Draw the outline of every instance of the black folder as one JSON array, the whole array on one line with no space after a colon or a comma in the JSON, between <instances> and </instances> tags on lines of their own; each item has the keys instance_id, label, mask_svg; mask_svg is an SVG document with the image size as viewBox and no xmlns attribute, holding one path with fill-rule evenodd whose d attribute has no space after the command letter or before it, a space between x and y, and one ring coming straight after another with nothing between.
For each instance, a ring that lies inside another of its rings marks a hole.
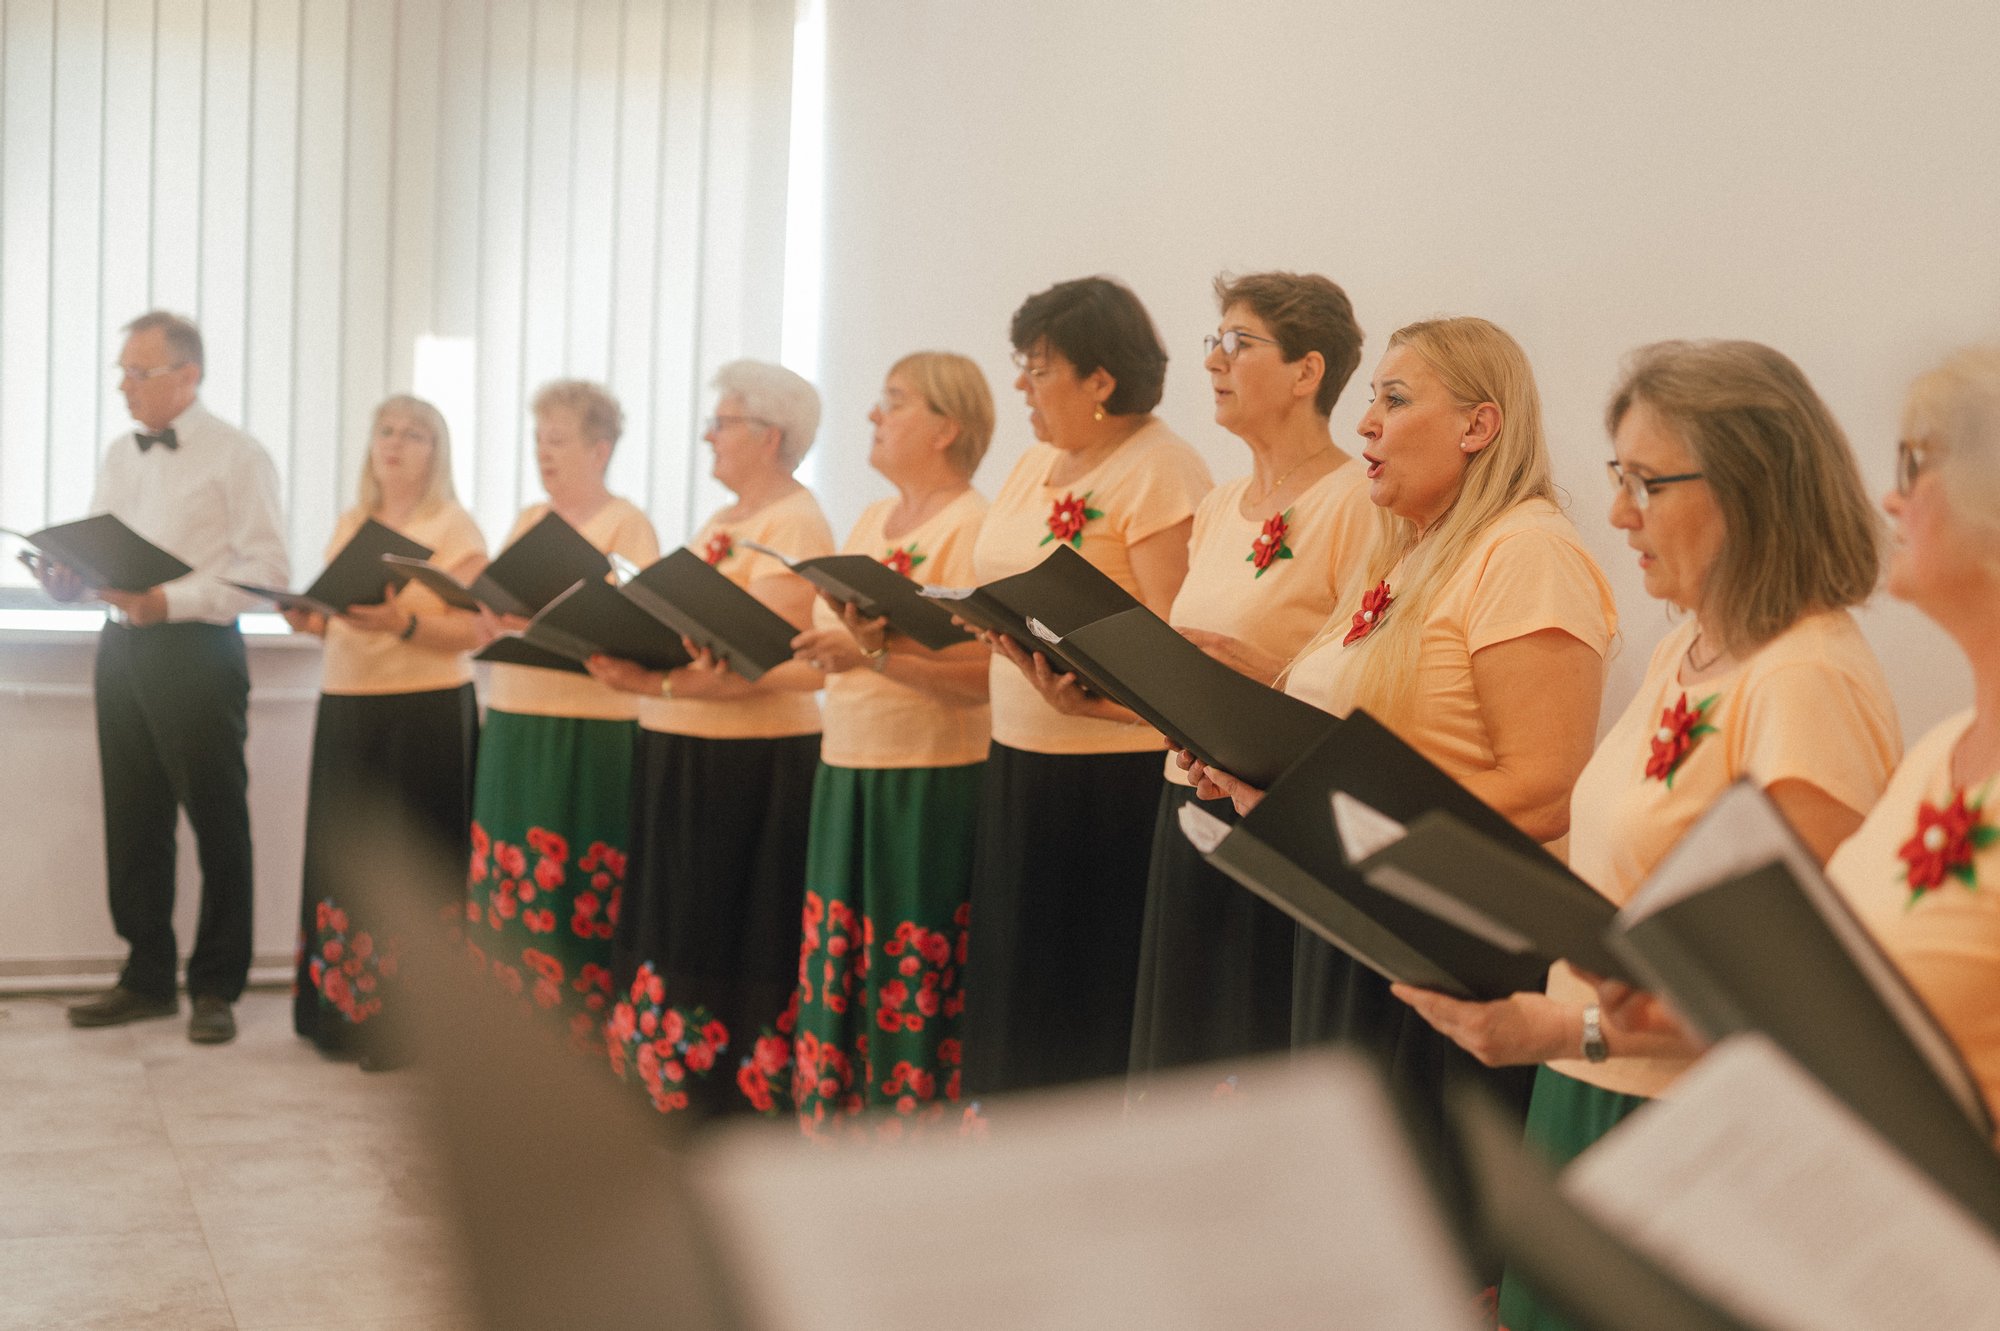
<instances>
[{"instance_id":1,"label":"black folder","mask_svg":"<svg viewBox=\"0 0 2000 1331\"><path fill-rule=\"evenodd\" d=\"M1339 723L1334 717L1302 701L1255 681L1207 654L1146 607L1138 604L1051 640L1037 631L1038 644L1055 647L1093 690L1135 712L1174 744L1207 763L1262 788L1268 787ZM1030 621L1030 629L1052 632L1038 617Z\"/></svg>"},{"instance_id":2,"label":"black folder","mask_svg":"<svg viewBox=\"0 0 2000 1331\"><path fill-rule=\"evenodd\" d=\"M1738 782L1690 829L1620 914L1613 942L1649 987L1667 996L1701 1036L1713 1042L1744 1031L1761 1031L1993 1230L2000 1233L2000 1163L1989 1109L1957 1049L1823 874L1765 793L1751 782ZM1704 881L1708 865L1718 857L1756 862L1756 868Z\"/></svg>"},{"instance_id":3,"label":"black folder","mask_svg":"<svg viewBox=\"0 0 2000 1331\"><path fill-rule=\"evenodd\" d=\"M1534 955L1546 964L1562 958L1596 974L1633 984L1639 982L1622 955L1605 942L1618 908L1551 856L1529 856L1476 830L1451 813L1435 808L1410 822L1399 839L1352 862L1355 868L1372 886L1512 951ZM1344 794L1336 794L1336 825L1341 820L1338 805Z\"/></svg>"},{"instance_id":4,"label":"black folder","mask_svg":"<svg viewBox=\"0 0 2000 1331\"><path fill-rule=\"evenodd\" d=\"M33 533L14 533L48 557L74 571L91 588L137 593L192 573L193 567L142 537L114 515L102 514L49 527Z\"/></svg>"},{"instance_id":5,"label":"black folder","mask_svg":"<svg viewBox=\"0 0 2000 1331\"><path fill-rule=\"evenodd\" d=\"M588 671L582 660L528 641L521 633L505 633L496 637L482 649L474 654L472 659L489 663L532 667L587 675Z\"/></svg>"},{"instance_id":6,"label":"black folder","mask_svg":"<svg viewBox=\"0 0 2000 1331\"><path fill-rule=\"evenodd\" d=\"M1030 619L1038 620L1060 638L1102 618L1141 606L1140 602L1068 545L1058 544L1042 562L1029 570L973 588L924 587L920 592L965 622L1012 639L1027 653L1041 653L1061 670L1082 673L1061 650L1038 637L1027 624Z\"/></svg>"},{"instance_id":7,"label":"black folder","mask_svg":"<svg viewBox=\"0 0 2000 1331\"><path fill-rule=\"evenodd\" d=\"M951 622L951 613L923 595L922 586L866 554L835 554L797 561L760 542L745 541L740 544L776 558L835 602L854 605L867 618L887 617L890 626L932 652L970 641L972 636Z\"/></svg>"},{"instance_id":8,"label":"black folder","mask_svg":"<svg viewBox=\"0 0 2000 1331\"><path fill-rule=\"evenodd\" d=\"M640 608L714 654L745 680L754 682L770 669L794 657L790 643L800 630L684 546L673 551L634 577L621 591Z\"/></svg>"},{"instance_id":9,"label":"black folder","mask_svg":"<svg viewBox=\"0 0 2000 1331\"><path fill-rule=\"evenodd\" d=\"M1548 852L1362 710L1346 718L1270 787L1261 803L1231 829L1193 805L1183 809L1183 825L1210 863L1384 977L1464 998L1491 999L1545 987L1546 963L1537 956L1507 950L1370 885L1347 861L1328 807L1333 792L1345 791L1397 821L1409 821L1432 809L1444 809L1523 855L1553 860Z\"/></svg>"},{"instance_id":10,"label":"black folder","mask_svg":"<svg viewBox=\"0 0 2000 1331\"><path fill-rule=\"evenodd\" d=\"M466 609L483 605L498 614L531 617L581 579L603 580L613 571L609 558L554 512L550 512L498 555L469 587L435 564L387 555L382 562L431 588L451 607Z\"/></svg>"},{"instance_id":11,"label":"black folder","mask_svg":"<svg viewBox=\"0 0 2000 1331\"><path fill-rule=\"evenodd\" d=\"M307 589L300 593L230 580L236 588L272 601L283 609L303 609L330 616L340 614L352 606L383 604L388 583L408 580L384 566L384 558L391 555L426 561L433 551L369 517Z\"/></svg>"},{"instance_id":12,"label":"black folder","mask_svg":"<svg viewBox=\"0 0 2000 1331\"><path fill-rule=\"evenodd\" d=\"M597 654L633 661L648 670L668 671L689 664L692 659L677 631L648 612L607 582L585 578L545 606L531 621L521 636L527 643L580 663Z\"/></svg>"}]
</instances>

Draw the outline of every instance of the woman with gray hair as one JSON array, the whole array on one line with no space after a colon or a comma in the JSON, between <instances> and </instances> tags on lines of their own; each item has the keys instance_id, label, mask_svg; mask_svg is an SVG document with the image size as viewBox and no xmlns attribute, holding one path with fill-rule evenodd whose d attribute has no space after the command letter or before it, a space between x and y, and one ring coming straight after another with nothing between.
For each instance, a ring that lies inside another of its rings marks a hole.
<instances>
[{"instance_id":1,"label":"woman with gray hair","mask_svg":"<svg viewBox=\"0 0 2000 1331\"><path fill-rule=\"evenodd\" d=\"M694 664L665 674L601 656L589 663L596 678L641 698L632 783L632 856L614 944L615 999L605 1043L615 1071L638 1080L661 1113L775 1112L786 1098L782 1075L789 1062L810 807L820 745L819 672L805 661L786 662L751 684L703 654ZM809 382L778 365L743 359L716 373L717 405L703 436L714 451L713 474L736 498L704 522L687 546L802 631L810 626L813 588L776 558L749 547L752 541L796 560L834 553L836 542L817 501L793 474L814 441L820 415L819 394Z\"/></svg>"}]
</instances>

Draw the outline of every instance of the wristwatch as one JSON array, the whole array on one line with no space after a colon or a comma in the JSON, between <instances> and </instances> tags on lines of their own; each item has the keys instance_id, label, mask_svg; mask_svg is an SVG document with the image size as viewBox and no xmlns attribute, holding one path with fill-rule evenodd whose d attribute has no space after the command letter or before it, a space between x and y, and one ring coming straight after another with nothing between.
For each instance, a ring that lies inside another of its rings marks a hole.
<instances>
[{"instance_id":1,"label":"wristwatch","mask_svg":"<svg viewBox=\"0 0 2000 1331\"><path fill-rule=\"evenodd\" d=\"M412 612L404 629L399 635L399 641L409 642L417 631L419 621L419 617Z\"/></svg>"},{"instance_id":2,"label":"wristwatch","mask_svg":"<svg viewBox=\"0 0 2000 1331\"><path fill-rule=\"evenodd\" d=\"M1582 1035L1581 1048L1582 1056L1591 1063L1603 1063L1609 1058L1609 1050L1603 1034L1600 1004L1591 1004L1584 1009L1582 1016Z\"/></svg>"},{"instance_id":3,"label":"wristwatch","mask_svg":"<svg viewBox=\"0 0 2000 1331\"><path fill-rule=\"evenodd\" d=\"M660 685L660 698L670 701L674 698L671 675L663 673Z\"/></svg>"}]
</instances>

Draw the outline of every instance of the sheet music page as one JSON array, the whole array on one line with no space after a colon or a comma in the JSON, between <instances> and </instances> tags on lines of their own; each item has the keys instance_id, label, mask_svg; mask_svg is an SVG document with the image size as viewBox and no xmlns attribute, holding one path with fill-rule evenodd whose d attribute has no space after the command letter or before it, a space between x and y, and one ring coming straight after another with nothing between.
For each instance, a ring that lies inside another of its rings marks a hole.
<instances>
[{"instance_id":1,"label":"sheet music page","mask_svg":"<svg viewBox=\"0 0 2000 1331\"><path fill-rule=\"evenodd\" d=\"M1403 824L1343 791L1336 791L1330 796L1332 815L1345 855L1350 864L1358 863L1403 839L1407 832Z\"/></svg>"},{"instance_id":2,"label":"sheet music page","mask_svg":"<svg viewBox=\"0 0 2000 1331\"><path fill-rule=\"evenodd\" d=\"M1149 1090L1144 1108L1124 1114L1122 1084L995 1102L986 1134L825 1149L746 1128L722 1135L704 1158L704 1188L719 1213L725 1240L772 1331L1035 1330L1042 1329L1304 1327L1472 1331L1475 1296L1371 1072L1334 1054L1295 1064L1278 1061L1243 1079L1244 1090L1218 1098L1214 1072L1195 1071Z\"/></svg>"},{"instance_id":3,"label":"sheet music page","mask_svg":"<svg viewBox=\"0 0 2000 1331\"><path fill-rule=\"evenodd\" d=\"M1231 830L1231 825L1198 805L1190 803L1182 806L1177 815L1182 833L1198 851L1205 855L1212 854Z\"/></svg>"},{"instance_id":4,"label":"sheet music page","mask_svg":"<svg viewBox=\"0 0 2000 1331\"><path fill-rule=\"evenodd\" d=\"M1575 1161L1562 1177L1563 1192L1656 1260L1741 1316L1780 1331L1961 1331L2000 1327L2000 1244L1776 1047L1760 1035L1742 1035L1717 1047L1675 1085L1672 1095L1639 1111Z\"/></svg>"}]
</instances>

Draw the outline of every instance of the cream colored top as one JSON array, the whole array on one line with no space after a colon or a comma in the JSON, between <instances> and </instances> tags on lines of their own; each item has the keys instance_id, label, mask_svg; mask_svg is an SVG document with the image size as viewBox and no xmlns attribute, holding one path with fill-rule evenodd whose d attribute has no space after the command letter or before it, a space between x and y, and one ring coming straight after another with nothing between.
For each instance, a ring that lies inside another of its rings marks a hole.
<instances>
[{"instance_id":1,"label":"cream colored top","mask_svg":"<svg viewBox=\"0 0 2000 1331\"><path fill-rule=\"evenodd\" d=\"M1052 446L1037 444L1021 457L989 509L975 548L976 582L982 584L1029 570L1048 556L1058 538L1053 526L1059 504L1080 500L1081 527L1066 537L1074 548L1136 598L1140 590L1129 559L1131 547L1190 518L1213 483L1199 454L1157 419L1149 421L1083 477L1068 485L1051 486L1047 479L1064 454ZM1140 752L1163 748L1165 741L1149 727L1063 714L1050 706L1012 663L996 656L991 667L992 739L1025 752L1077 754Z\"/></svg>"},{"instance_id":2,"label":"cream colored top","mask_svg":"<svg viewBox=\"0 0 2000 1331\"><path fill-rule=\"evenodd\" d=\"M571 672L495 663L491 668L487 702L490 709L517 714L556 716L581 719L630 720L636 713L638 700L631 695L614 690L590 677ZM637 507L623 498L613 498L580 528L580 533L601 552L617 555L642 568L659 557L658 539L649 518ZM522 511L507 539L510 545L549 512L549 504L541 503Z\"/></svg>"},{"instance_id":3,"label":"cream colored top","mask_svg":"<svg viewBox=\"0 0 2000 1331\"><path fill-rule=\"evenodd\" d=\"M1175 627L1201 629L1234 637L1282 660L1289 660L1325 625L1339 602L1342 579L1363 563L1375 527L1364 466L1352 459L1322 477L1295 498L1285 510L1243 518L1241 509L1253 478L1245 477L1221 484L1203 500L1194 517L1188 574L1167 618ZM1171 755L1164 766L1169 781L1184 786L1191 782Z\"/></svg>"},{"instance_id":4,"label":"cream colored top","mask_svg":"<svg viewBox=\"0 0 2000 1331\"><path fill-rule=\"evenodd\" d=\"M1495 754L1474 683L1471 658L1486 647L1554 628L1569 633L1602 657L1616 630L1616 611L1611 590L1568 519L1546 500L1529 500L1494 520L1439 590L1421 632L1415 689L1396 714L1376 718L1458 781L1494 768ZM1357 577L1346 582L1341 610L1317 642L1296 660L1284 683L1285 692L1342 717L1355 708L1369 669L1372 634L1345 646L1343 640L1364 592ZM1400 565L1387 578L1393 595Z\"/></svg>"},{"instance_id":5,"label":"cream colored top","mask_svg":"<svg viewBox=\"0 0 2000 1331\"><path fill-rule=\"evenodd\" d=\"M960 766L985 760L989 744L990 715L988 705L945 701L863 666L829 676L825 688L822 760L830 766L863 769ZM892 542L883 527L897 502L893 497L871 505L862 515L842 550L907 565L905 575L924 585L963 586L973 581L973 548L988 502L970 489L916 527ZM839 628L840 618L823 600L816 600L813 618L817 628Z\"/></svg>"},{"instance_id":6,"label":"cream colored top","mask_svg":"<svg viewBox=\"0 0 2000 1331\"><path fill-rule=\"evenodd\" d=\"M1804 780L1856 812L1874 806L1900 753L1900 732L1887 683L1874 655L1848 611L1808 615L1723 676L1686 688L1678 674L1697 628L1691 617L1661 642L1631 703L1610 729L1575 784L1571 804L1570 864L1577 874L1616 904L1624 904L1682 835L1733 782L1747 776L1766 788L1784 780ZM1550 1064L1563 1074L1624 1094L1657 1096L1688 1064L1675 1058L1613 1058L1597 1065L1576 1058ZM1646 774L1665 716L1685 694L1689 710L1708 702L1700 721L1715 732L1695 736L1667 780ZM1593 991L1560 963L1551 973L1549 994L1578 1007L1595 1000Z\"/></svg>"},{"instance_id":7,"label":"cream colored top","mask_svg":"<svg viewBox=\"0 0 2000 1331\"><path fill-rule=\"evenodd\" d=\"M383 695L454 689L471 681L473 673L468 653L444 650L383 633L361 631L339 618L327 620L321 691L334 695ZM452 501L435 507L409 521L399 533L432 549L434 563L449 569L486 552L485 541L474 520L463 507ZM450 609L423 584L411 580L390 599L404 613L428 619L467 613ZM356 507L341 516L324 559L329 563L358 532L368 515Z\"/></svg>"},{"instance_id":8,"label":"cream colored top","mask_svg":"<svg viewBox=\"0 0 2000 1331\"><path fill-rule=\"evenodd\" d=\"M737 585L747 590L764 577L798 578L779 559L744 547L746 540L764 544L797 561L835 552L832 532L814 495L800 488L746 518L726 523L713 515L687 544ZM647 730L706 738L778 738L818 733L822 729L818 703L812 693L769 691L733 700L679 699L645 699L639 709L639 724Z\"/></svg>"},{"instance_id":9,"label":"cream colored top","mask_svg":"<svg viewBox=\"0 0 2000 1331\"><path fill-rule=\"evenodd\" d=\"M1920 805L1930 805L1931 821L1950 810L1959 791L1950 780L1951 755L1975 717L1970 709L1930 731L1910 752L1856 834L1841 846L1827 866L1829 877L1958 1047L1990 1108L2000 1107L2000 834L1953 836L1954 827L1935 835L1943 874L1936 886L1917 892L1911 884L1931 879L1921 855ZM1985 781L1963 790L1967 810L1984 827L2000 826L2000 781ZM1898 853L1914 841L1908 861Z\"/></svg>"}]
</instances>

